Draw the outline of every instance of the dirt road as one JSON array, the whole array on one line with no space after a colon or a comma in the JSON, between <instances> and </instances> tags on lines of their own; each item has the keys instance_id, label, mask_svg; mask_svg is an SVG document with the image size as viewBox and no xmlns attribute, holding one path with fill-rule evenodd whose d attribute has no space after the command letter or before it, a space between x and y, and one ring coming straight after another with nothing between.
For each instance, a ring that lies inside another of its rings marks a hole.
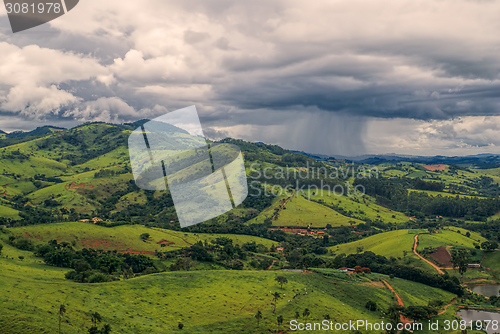
<instances>
[{"instance_id":1,"label":"dirt road","mask_svg":"<svg viewBox=\"0 0 500 334\"><path fill-rule=\"evenodd\" d=\"M414 238L413 253L419 257L421 259L429 264L434 268L436 269L439 274L443 275L444 273L438 266L431 262L426 259L419 254L416 249L417 248L418 240L418 235L420 234L416 234Z\"/></svg>"},{"instance_id":2,"label":"dirt road","mask_svg":"<svg viewBox=\"0 0 500 334\"><path fill-rule=\"evenodd\" d=\"M382 280L382 281L392 293L394 293L397 299L398 303L399 306L404 307L404 304L402 300L392 287L384 280ZM413 321L411 321L407 318L403 317L403 315L400 316L400 321L405 324L407 323L411 323Z\"/></svg>"}]
</instances>

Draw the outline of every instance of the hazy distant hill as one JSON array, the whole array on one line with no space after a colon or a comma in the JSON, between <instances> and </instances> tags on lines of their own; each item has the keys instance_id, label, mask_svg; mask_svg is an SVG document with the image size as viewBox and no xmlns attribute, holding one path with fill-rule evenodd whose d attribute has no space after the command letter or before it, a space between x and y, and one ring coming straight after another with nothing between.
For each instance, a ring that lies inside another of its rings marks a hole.
<instances>
[{"instance_id":1,"label":"hazy distant hill","mask_svg":"<svg viewBox=\"0 0 500 334\"><path fill-rule=\"evenodd\" d=\"M393 154L371 155L365 155L350 157L338 155L335 155L335 159L341 160L352 161L365 164L378 165L383 163L403 161L428 164L455 164L462 167L495 168L500 167L500 155L496 154L484 153L484 154L461 156L443 156L439 155L435 156L423 156L403 155ZM316 159L329 160L334 159L330 156L326 155L309 153L300 151L293 151Z\"/></svg>"},{"instance_id":2,"label":"hazy distant hill","mask_svg":"<svg viewBox=\"0 0 500 334\"><path fill-rule=\"evenodd\" d=\"M9 133L5 134L7 138L19 138L33 136L38 136L48 134L59 131L66 130L65 128L47 125L46 126L38 127L35 129L31 131L16 131ZM4 133L6 132L1 131Z\"/></svg>"}]
</instances>

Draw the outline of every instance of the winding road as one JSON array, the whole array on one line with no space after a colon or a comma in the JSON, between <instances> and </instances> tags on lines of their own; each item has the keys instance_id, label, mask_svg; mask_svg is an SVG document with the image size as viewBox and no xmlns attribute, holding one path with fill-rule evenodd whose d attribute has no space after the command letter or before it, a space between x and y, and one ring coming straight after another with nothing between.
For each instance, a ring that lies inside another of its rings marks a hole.
<instances>
[{"instance_id":1,"label":"winding road","mask_svg":"<svg viewBox=\"0 0 500 334\"><path fill-rule=\"evenodd\" d=\"M404 307L404 304L401 298L400 297L390 285L384 280L382 280L382 281L392 293L396 296L398 303L399 306ZM413 321L411 321L407 318L403 317L403 315L400 315L400 322L406 324L406 323L410 323Z\"/></svg>"},{"instance_id":2,"label":"winding road","mask_svg":"<svg viewBox=\"0 0 500 334\"><path fill-rule=\"evenodd\" d=\"M418 235L420 234L416 234L414 238L413 253L419 257L421 259L426 262L434 268L436 269L439 274L444 275L444 273L438 266L426 259L417 252L416 247L417 249L418 239Z\"/></svg>"}]
</instances>

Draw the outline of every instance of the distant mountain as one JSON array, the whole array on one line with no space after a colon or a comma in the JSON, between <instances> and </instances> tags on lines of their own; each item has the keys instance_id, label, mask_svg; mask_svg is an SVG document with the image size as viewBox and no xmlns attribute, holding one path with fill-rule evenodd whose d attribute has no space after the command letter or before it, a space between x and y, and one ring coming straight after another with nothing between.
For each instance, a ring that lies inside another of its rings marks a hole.
<instances>
[{"instance_id":1,"label":"distant mountain","mask_svg":"<svg viewBox=\"0 0 500 334\"><path fill-rule=\"evenodd\" d=\"M398 162L402 161L427 164L455 164L464 167L491 168L495 168L500 167L500 154L495 154L485 153L481 154L464 156L443 156L439 155L435 156L424 156L402 155L391 153L392 154L372 155L365 155L350 157L337 155L335 156L336 160L344 160L367 164L376 165L389 162ZM333 158L326 155L309 153L298 151L293 151L320 160L330 160Z\"/></svg>"},{"instance_id":2,"label":"distant mountain","mask_svg":"<svg viewBox=\"0 0 500 334\"><path fill-rule=\"evenodd\" d=\"M16 131L9 133L5 134L7 138L21 138L33 136L37 136L44 135L59 131L66 130L65 128L47 125L46 126L38 127L34 130L25 132L26 131ZM2 133L6 133L4 132L2 131Z\"/></svg>"}]
</instances>

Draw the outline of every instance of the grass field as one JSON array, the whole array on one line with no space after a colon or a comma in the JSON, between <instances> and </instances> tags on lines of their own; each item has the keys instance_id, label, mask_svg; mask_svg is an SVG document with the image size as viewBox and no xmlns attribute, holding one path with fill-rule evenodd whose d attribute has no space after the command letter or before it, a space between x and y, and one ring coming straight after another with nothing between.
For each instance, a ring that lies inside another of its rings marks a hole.
<instances>
[{"instance_id":1,"label":"grass field","mask_svg":"<svg viewBox=\"0 0 500 334\"><path fill-rule=\"evenodd\" d=\"M19 213L20 212L7 206L1 205L0 206L0 217L15 219L20 219Z\"/></svg>"},{"instance_id":2,"label":"grass field","mask_svg":"<svg viewBox=\"0 0 500 334\"><path fill-rule=\"evenodd\" d=\"M281 328L286 330L289 321L306 308L310 310L309 321L321 321L327 313L334 322L362 319L373 322L381 321L384 315L379 311L370 312L364 307L368 300L376 300L379 308L384 312L394 301L392 293L377 281L381 278L387 279L407 305L423 305L432 299L451 299L448 293L419 284L396 279L390 280L385 276L371 273L357 278L342 272L343 280L314 273L302 273L263 271L208 271L160 273L126 280L97 284L80 284L63 279L65 269L50 267L42 264L28 252L20 251L4 244L3 255L0 259L0 289L5 292L0 298L0 332L6 334L17 333L56 333L58 326L57 310L60 304L65 304L67 312L62 318L61 333L86 333L90 324L89 311L100 312L104 322L112 326L113 332L134 334L139 333L266 333L277 328L276 317L281 314L285 320ZM272 312L270 292L276 291L282 295L277 304L276 314ZM277 275L285 276L288 280L282 290L274 280ZM264 317L258 325L254 315L259 309ZM452 318L448 315L442 315L437 319ZM184 324L182 331L177 328L178 323ZM19 260L18 255L26 256L24 260ZM362 333L376 333L369 330Z\"/></svg>"},{"instance_id":3,"label":"grass field","mask_svg":"<svg viewBox=\"0 0 500 334\"><path fill-rule=\"evenodd\" d=\"M414 237L416 233L426 233L428 230L398 230L377 234L370 237L345 244L334 246L328 248L335 254L351 254L356 253L360 250L361 252L370 251L378 255L388 257L403 258L406 263L423 269L432 272L436 271L430 265L423 261L413 254L412 249L414 241ZM477 234L471 231L471 239L465 236L466 230L458 228L452 228L455 230L459 230L464 234L460 234L455 231L450 231L444 230L439 233L433 234L421 234L419 237L419 244L416 251L420 251L427 247L435 248L441 246L463 246L475 251L473 244L478 240L482 241L486 240ZM476 257L478 261L482 255L482 250L476 250ZM408 256L404 257L405 249Z\"/></svg>"},{"instance_id":4,"label":"grass field","mask_svg":"<svg viewBox=\"0 0 500 334\"><path fill-rule=\"evenodd\" d=\"M272 221L274 226L299 226L324 227L328 224L332 225L334 227L343 226L341 225L348 226L352 220L354 225L364 222L358 219L347 217L325 206L308 200L300 195L296 197L292 197L281 211L277 219Z\"/></svg>"},{"instance_id":5,"label":"grass field","mask_svg":"<svg viewBox=\"0 0 500 334\"><path fill-rule=\"evenodd\" d=\"M485 257L481 264L486 267L496 270L500 270L500 252L496 251L498 252L488 252Z\"/></svg>"},{"instance_id":6,"label":"grass field","mask_svg":"<svg viewBox=\"0 0 500 334\"><path fill-rule=\"evenodd\" d=\"M272 220L272 226L289 226L306 227L309 225L312 227L325 227L328 223L334 227L345 226L349 226L351 221L355 224L364 223L361 220L344 216L338 212L325 206L307 199L300 195L296 197L294 195L286 204L279 214L277 218ZM274 200L272 205L263 211L256 217L247 223L262 223L267 218L272 218L276 210L287 197L283 196L277 196Z\"/></svg>"},{"instance_id":7,"label":"grass field","mask_svg":"<svg viewBox=\"0 0 500 334\"><path fill-rule=\"evenodd\" d=\"M337 206L348 212L353 216L361 220L368 219L372 221L379 219L387 223L389 222L394 223L407 222L408 218L403 213L386 208L376 204L373 197L366 195L360 197L354 196L350 197L346 196L335 196L325 192L323 193L316 191L314 197L311 192L311 198L316 201L323 201L325 204Z\"/></svg>"},{"instance_id":8,"label":"grass field","mask_svg":"<svg viewBox=\"0 0 500 334\"><path fill-rule=\"evenodd\" d=\"M69 210L73 208L76 212L83 213L88 213L97 210L99 204L96 200L91 200L88 196L91 192L98 198L111 196L112 193L126 187L128 181L133 177L129 174L122 174L111 177L98 178L94 178L95 171L91 171L67 177L62 177L63 180L68 182L58 183L35 191L26 196L29 198L32 205L41 205L46 199L53 199L60 203L57 207L63 207ZM131 201L129 204L135 203Z\"/></svg>"},{"instance_id":9,"label":"grass field","mask_svg":"<svg viewBox=\"0 0 500 334\"><path fill-rule=\"evenodd\" d=\"M447 192L440 192L436 191L422 190L408 189L409 193L414 192L420 192L428 194L430 196L437 196L439 195L445 197L454 197L458 196L461 198L484 198L486 197L476 196L467 195L459 194L454 194Z\"/></svg>"},{"instance_id":10,"label":"grass field","mask_svg":"<svg viewBox=\"0 0 500 334\"><path fill-rule=\"evenodd\" d=\"M17 237L21 237L30 238L34 244L45 243L53 239L63 242L63 241L71 243L75 249L88 248L107 250L115 250L122 251L127 250L144 252L165 251L187 247L199 241L210 241L214 240L218 237L227 237L232 239L235 244L241 244L254 241L268 247L278 244L274 241L257 237L244 235L188 233L174 231L154 228L148 228L142 225L123 225L109 228L96 225L89 223L71 222L63 223L47 224L13 228L7 230ZM150 233L150 238L147 242L143 242L139 236L144 233ZM158 241L166 240L172 243L165 247L161 247ZM0 234L0 238L4 239L8 238L8 233L4 234Z\"/></svg>"},{"instance_id":11,"label":"grass field","mask_svg":"<svg viewBox=\"0 0 500 334\"><path fill-rule=\"evenodd\" d=\"M392 178L399 178L403 177L410 178L420 178L428 181L443 182L446 186L455 185L462 187L464 189L466 195L477 195L477 190L465 184L464 181L477 179L481 176L488 176L492 178L494 183L500 182L499 169L493 169L481 170L477 169L458 170L453 173L447 165L445 171L437 171L421 170L421 164L415 164L413 165L407 165L401 168L404 170L382 169L382 175ZM447 196L445 191L442 195ZM435 192L428 192L429 194L433 194Z\"/></svg>"},{"instance_id":12,"label":"grass field","mask_svg":"<svg viewBox=\"0 0 500 334\"><path fill-rule=\"evenodd\" d=\"M470 232L472 237L466 237L465 234L469 231L454 227L450 227L449 226L450 230L440 230L439 233L431 234L423 234L419 236L419 243L417 249L419 251L426 247L430 247L435 248L441 246L460 246L468 248L474 249L474 243L481 243L487 240L478 234L474 232ZM457 233L456 230L460 230L461 233Z\"/></svg>"},{"instance_id":13,"label":"grass field","mask_svg":"<svg viewBox=\"0 0 500 334\"><path fill-rule=\"evenodd\" d=\"M362 247L362 252L366 251L370 251L376 254L388 257L392 256L397 257L403 257L403 251L407 250L409 255L412 251L412 248L414 240L414 234L409 234L407 229L398 230L377 234L364 239L358 240L350 243L329 247L329 249L337 254L345 253L346 254L352 254L357 252L358 247Z\"/></svg>"}]
</instances>

